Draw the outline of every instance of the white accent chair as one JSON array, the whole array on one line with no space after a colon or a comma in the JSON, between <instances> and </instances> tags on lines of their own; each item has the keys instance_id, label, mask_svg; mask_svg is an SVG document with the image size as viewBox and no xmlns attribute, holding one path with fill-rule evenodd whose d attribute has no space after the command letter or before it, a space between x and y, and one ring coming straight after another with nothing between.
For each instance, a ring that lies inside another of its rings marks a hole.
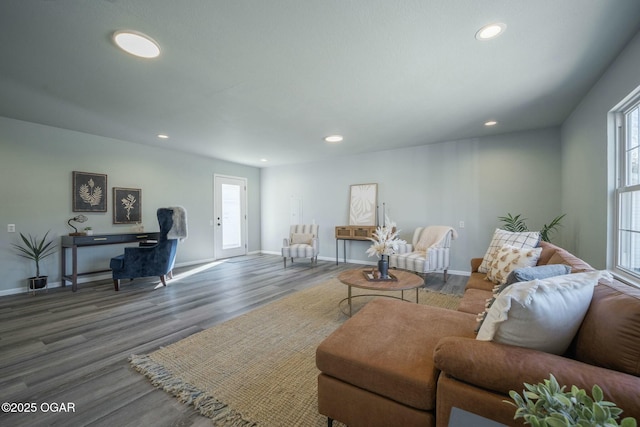
<instances>
[{"instance_id":1,"label":"white accent chair","mask_svg":"<svg viewBox=\"0 0 640 427\"><path fill-rule=\"evenodd\" d=\"M457 238L457 232L452 227L446 226L431 226L427 227L419 227L414 232L411 244L400 245L396 253L389 256L389 267L412 271L422 275L430 272L443 271L444 275L444 280L446 283L448 277L447 273L450 263L450 250L451 240Z\"/></svg>"},{"instance_id":2,"label":"white accent chair","mask_svg":"<svg viewBox=\"0 0 640 427\"><path fill-rule=\"evenodd\" d=\"M292 264L294 258L310 258L312 264L317 264L317 257L319 253L318 230L319 226L315 224L300 225L292 225L290 228L289 238L283 240L282 254L284 261L284 268L286 268L287 258L291 258Z\"/></svg>"}]
</instances>

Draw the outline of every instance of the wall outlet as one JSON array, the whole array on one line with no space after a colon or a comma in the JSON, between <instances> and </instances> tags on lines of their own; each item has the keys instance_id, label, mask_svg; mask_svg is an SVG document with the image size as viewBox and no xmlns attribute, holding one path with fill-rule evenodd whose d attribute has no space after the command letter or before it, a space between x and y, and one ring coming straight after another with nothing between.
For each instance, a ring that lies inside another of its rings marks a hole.
<instances>
[{"instance_id":1,"label":"wall outlet","mask_svg":"<svg viewBox=\"0 0 640 427\"><path fill-rule=\"evenodd\" d=\"M8 224L7 227L7 232L11 233L15 233L16 231L15 224Z\"/></svg>"},{"instance_id":2,"label":"wall outlet","mask_svg":"<svg viewBox=\"0 0 640 427\"><path fill-rule=\"evenodd\" d=\"M465 224L464 221L460 221L459 224L459 228L465 228Z\"/></svg>"}]
</instances>

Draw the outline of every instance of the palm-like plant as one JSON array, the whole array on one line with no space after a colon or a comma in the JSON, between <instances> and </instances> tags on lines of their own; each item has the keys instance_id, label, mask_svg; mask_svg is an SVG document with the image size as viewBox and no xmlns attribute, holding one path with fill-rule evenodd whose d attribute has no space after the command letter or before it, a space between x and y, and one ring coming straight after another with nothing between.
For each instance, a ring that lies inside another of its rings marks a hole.
<instances>
[{"instance_id":1,"label":"palm-like plant","mask_svg":"<svg viewBox=\"0 0 640 427\"><path fill-rule=\"evenodd\" d=\"M525 222L528 218L522 218L521 214L513 215L509 213L505 216L497 218L503 223L502 229L514 232L524 232L529 231ZM551 234L556 231L566 214L563 214L556 217L548 224L543 225L540 231L540 236L543 241L550 242Z\"/></svg>"},{"instance_id":2,"label":"palm-like plant","mask_svg":"<svg viewBox=\"0 0 640 427\"><path fill-rule=\"evenodd\" d=\"M48 256L52 255L55 252L56 248L51 240L47 242L49 231L47 231L43 238L39 239L29 234L28 238L20 232L20 234L23 244L12 244L16 250L19 256L29 259L35 262L36 268L36 278L40 278L40 261Z\"/></svg>"}]
</instances>

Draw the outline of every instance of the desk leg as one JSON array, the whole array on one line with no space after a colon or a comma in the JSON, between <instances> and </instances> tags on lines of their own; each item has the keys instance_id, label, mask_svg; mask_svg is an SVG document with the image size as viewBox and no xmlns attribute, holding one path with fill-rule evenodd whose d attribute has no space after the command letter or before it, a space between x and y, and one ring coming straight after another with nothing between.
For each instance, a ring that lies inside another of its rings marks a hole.
<instances>
[{"instance_id":1,"label":"desk leg","mask_svg":"<svg viewBox=\"0 0 640 427\"><path fill-rule=\"evenodd\" d=\"M66 282L65 278L66 272L66 248L63 246L61 246L61 270L60 268L61 274L61 285L62 287L66 287Z\"/></svg>"},{"instance_id":2,"label":"desk leg","mask_svg":"<svg viewBox=\"0 0 640 427\"><path fill-rule=\"evenodd\" d=\"M72 249L72 291L75 292L77 291L77 280L78 276L77 269L77 245L73 245L71 249Z\"/></svg>"},{"instance_id":3,"label":"desk leg","mask_svg":"<svg viewBox=\"0 0 640 427\"><path fill-rule=\"evenodd\" d=\"M346 264L347 260L346 262L346 240L343 240L343 249L344 263Z\"/></svg>"}]
</instances>

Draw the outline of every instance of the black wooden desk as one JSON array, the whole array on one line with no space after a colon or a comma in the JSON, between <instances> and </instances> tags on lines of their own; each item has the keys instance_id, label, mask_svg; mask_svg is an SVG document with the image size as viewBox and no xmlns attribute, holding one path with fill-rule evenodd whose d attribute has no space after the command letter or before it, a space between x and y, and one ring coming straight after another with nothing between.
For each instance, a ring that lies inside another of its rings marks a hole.
<instances>
[{"instance_id":1,"label":"black wooden desk","mask_svg":"<svg viewBox=\"0 0 640 427\"><path fill-rule=\"evenodd\" d=\"M61 277L62 287L66 286L67 281L71 282L73 292L77 291L77 282L78 276L110 271L110 269L88 272L78 273L77 262L77 253L78 247L106 245L113 244L120 244L142 242L159 238L159 232L153 232L149 233L136 233L114 234L101 234L89 236L84 235L80 236L61 236ZM70 275L66 275L66 250L71 248L72 271Z\"/></svg>"}]
</instances>

